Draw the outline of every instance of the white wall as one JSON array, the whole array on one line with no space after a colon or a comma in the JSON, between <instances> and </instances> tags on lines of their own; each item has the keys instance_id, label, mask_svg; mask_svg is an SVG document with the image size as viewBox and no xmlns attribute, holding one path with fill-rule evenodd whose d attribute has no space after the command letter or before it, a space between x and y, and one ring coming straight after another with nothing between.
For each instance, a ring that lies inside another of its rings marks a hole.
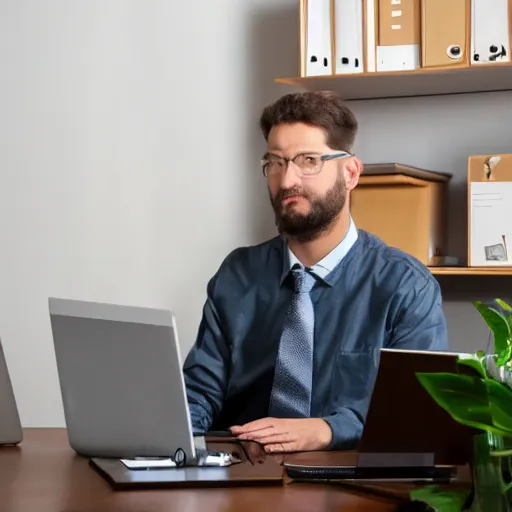
<instances>
[{"instance_id":1,"label":"white wall","mask_svg":"<svg viewBox=\"0 0 512 512\"><path fill-rule=\"evenodd\" d=\"M0 203L1 207L0 330L24 426L64 425L47 306L48 295L172 308L176 311L184 353L191 347L199 321L207 283L224 256L237 245L255 242L274 233L265 186L258 163L263 147L256 119L265 102L280 90L271 84L276 61L285 74L296 73L296 2L213 0L93 0L0 0L0 60L3 68L0 84ZM282 49L267 46L276 42L277 28L287 41ZM286 46L294 61L278 60L273 51L286 56ZM267 28L274 32L274 41L267 40Z\"/></svg>"},{"instance_id":2,"label":"white wall","mask_svg":"<svg viewBox=\"0 0 512 512\"><path fill-rule=\"evenodd\" d=\"M256 242L275 234L266 191L258 163L264 145L256 122L265 103L290 90L272 83L273 77L297 75L297 0L171 0L46 0L0 0L0 60L3 69L0 84L0 241L0 330L24 426L62 426L63 417L47 309L49 295L173 308L177 313L184 354L193 342L205 295L205 285L224 256L237 245ZM466 154L482 151L511 151L512 93L354 103L361 125L358 153L367 161L396 161L456 172L453 195L460 212L451 223L454 250L461 250L460 223L464 211L462 191ZM468 296L480 296L488 281L447 282L447 314L455 345L477 345L486 332L474 315L472 327L460 317L469 311Z\"/></svg>"}]
</instances>

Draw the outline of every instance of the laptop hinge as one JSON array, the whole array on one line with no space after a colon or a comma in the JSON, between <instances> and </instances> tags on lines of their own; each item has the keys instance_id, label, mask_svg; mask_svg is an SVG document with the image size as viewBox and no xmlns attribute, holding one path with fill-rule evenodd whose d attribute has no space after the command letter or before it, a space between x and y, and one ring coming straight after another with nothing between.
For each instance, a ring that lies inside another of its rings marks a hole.
<instances>
[{"instance_id":1,"label":"laptop hinge","mask_svg":"<svg viewBox=\"0 0 512 512\"><path fill-rule=\"evenodd\" d=\"M396 467L435 467L435 457L434 453L378 453L364 452L358 454L358 467L389 467L387 468Z\"/></svg>"}]
</instances>

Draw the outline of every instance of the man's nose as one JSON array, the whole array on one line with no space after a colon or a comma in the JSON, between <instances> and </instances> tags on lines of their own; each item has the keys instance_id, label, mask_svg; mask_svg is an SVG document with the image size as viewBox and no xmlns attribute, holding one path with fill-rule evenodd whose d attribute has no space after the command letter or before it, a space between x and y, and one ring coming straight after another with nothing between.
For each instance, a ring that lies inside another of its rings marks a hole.
<instances>
[{"instance_id":1,"label":"man's nose","mask_svg":"<svg viewBox=\"0 0 512 512\"><path fill-rule=\"evenodd\" d=\"M298 170L293 162L289 162L285 169L282 171L281 178L281 188L286 189L290 189L295 187L300 186L301 182L300 178L298 175Z\"/></svg>"}]
</instances>

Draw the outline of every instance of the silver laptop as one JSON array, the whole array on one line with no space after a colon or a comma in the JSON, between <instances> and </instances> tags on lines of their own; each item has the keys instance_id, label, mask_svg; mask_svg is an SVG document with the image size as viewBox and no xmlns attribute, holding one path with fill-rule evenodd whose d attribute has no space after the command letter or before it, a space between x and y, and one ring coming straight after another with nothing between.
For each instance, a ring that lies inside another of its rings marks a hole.
<instances>
[{"instance_id":1,"label":"silver laptop","mask_svg":"<svg viewBox=\"0 0 512 512\"><path fill-rule=\"evenodd\" d=\"M3 350L1 340L0 341L0 445L15 445L20 443L23 439L23 433L13 389Z\"/></svg>"},{"instance_id":2,"label":"silver laptop","mask_svg":"<svg viewBox=\"0 0 512 512\"><path fill-rule=\"evenodd\" d=\"M179 457L183 465L198 465L198 455L192 430L183 376L175 317L170 311L54 298L49 298L49 311L65 417L70 446L82 456L127 459L141 457Z\"/></svg>"}]
</instances>

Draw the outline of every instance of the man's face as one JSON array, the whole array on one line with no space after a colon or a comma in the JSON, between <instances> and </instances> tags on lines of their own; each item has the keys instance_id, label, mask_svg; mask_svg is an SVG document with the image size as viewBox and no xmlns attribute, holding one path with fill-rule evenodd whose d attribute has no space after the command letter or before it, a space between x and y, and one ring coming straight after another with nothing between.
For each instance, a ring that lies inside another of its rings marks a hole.
<instances>
[{"instance_id":1,"label":"man's face","mask_svg":"<svg viewBox=\"0 0 512 512\"><path fill-rule=\"evenodd\" d=\"M321 172L313 176L303 176L292 161L279 172L270 174L267 178L270 197L275 214L276 224L280 233L305 241L312 241L328 229L338 217L346 202L347 189L340 159L324 162ZM325 134L322 129L300 123L279 125L271 129L268 139L268 154L291 159L302 153L319 155L336 153L326 145Z\"/></svg>"}]
</instances>

